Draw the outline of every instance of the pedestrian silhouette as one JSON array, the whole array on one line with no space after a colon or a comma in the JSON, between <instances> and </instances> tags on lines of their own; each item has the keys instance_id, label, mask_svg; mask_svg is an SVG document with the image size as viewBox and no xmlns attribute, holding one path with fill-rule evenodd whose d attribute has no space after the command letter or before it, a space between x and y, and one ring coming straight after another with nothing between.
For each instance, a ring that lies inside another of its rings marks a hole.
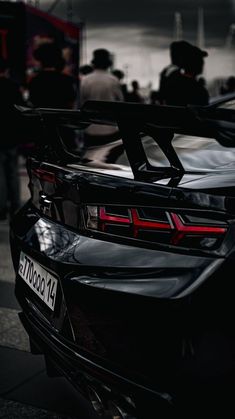
<instances>
[{"instance_id":1,"label":"pedestrian silhouette","mask_svg":"<svg viewBox=\"0 0 235 419\"><path fill-rule=\"evenodd\" d=\"M106 101L122 101L124 100L119 80L112 74L111 74L109 70L112 65L112 58L109 51L101 48L93 51L92 65L95 71L82 78L81 83L80 96L81 104L83 104L87 101L91 100ZM85 146L100 144L109 142L113 140L114 136L118 131L117 127L105 125L92 124L86 129L85 133L84 142Z\"/></svg>"},{"instance_id":2,"label":"pedestrian silhouette","mask_svg":"<svg viewBox=\"0 0 235 419\"><path fill-rule=\"evenodd\" d=\"M185 41L180 41L174 42L170 45L170 50L172 63L166 68L162 72L160 76L160 95L162 104L184 106L189 104L202 105L208 104L209 99L209 95L205 85L198 80L198 76L203 73L204 59L208 54L207 52Z\"/></svg>"},{"instance_id":3,"label":"pedestrian silhouette","mask_svg":"<svg viewBox=\"0 0 235 419\"><path fill-rule=\"evenodd\" d=\"M34 57L39 63L41 67L38 74L29 82L29 104L35 107L67 109L72 109L76 107L77 91L77 85L78 81L73 76L62 73L64 67L65 61L62 56L60 48L54 43L49 43L47 42L40 45L34 52ZM66 147L71 150L76 150L77 146L75 131L68 127L60 127L60 135Z\"/></svg>"},{"instance_id":4,"label":"pedestrian silhouette","mask_svg":"<svg viewBox=\"0 0 235 419\"><path fill-rule=\"evenodd\" d=\"M128 94L127 85L126 83L123 83L123 78L124 80L125 75L123 71L118 69L114 69L112 72L113 75L119 80L121 88L123 95L124 100L125 102L128 98Z\"/></svg>"},{"instance_id":5,"label":"pedestrian silhouette","mask_svg":"<svg viewBox=\"0 0 235 419\"><path fill-rule=\"evenodd\" d=\"M19 87L10 77L8 63L2 58L0 58L0 94L2 99L0 102L0 107L1 129L2 131L0 143L0 220L6 219L8 214L12 215L20 206L19 182L18 165L18 157L17 144L21 142L20 134L17 123L16 111L14 105L23 105L23 99Z\"/></svg>"},{"instance_id":6,"label":"pedestrian silhouette","mask_svg":"<svg viewBox=\"0 0 235 419\"><path fill-rule=\"evenodd\" d=\"M65 108L74 108L77 94L77 88L75 79L71 76L62 73L64 62L61 51L54 43L43 43L34 52L34 57L39 63L41 67L39 73L29 82L29 100L33 107Z\"/></svg>"},{"instance_id":7,"label":"pedestrian silhouette","mask_svg":"<svg viewBox=\"0 0 235 419\"><path fill-rule=\"evenodd\" d=\"M164 68L160 74L159 94L160 102L164 104L166 103L168 92L168 85L170 84L177 83L178 76L180 77L183 67L184 57L186 53L186 49L188 44L186 41L175 41L170 44L169 51L170 49L170 58L171 62L168 66Z\"/></svg>"},{"instance_id":8,"label":"pedestrian silhouette","mask_svg":"<svg viewBox=\"0 0 235 419\"><path fill-rule=\"evenodd\" d=\"M127 99L129 102L144 103L144 100L139 91L139 84L137 80L133 80L131 83L132 89L128 94L128 99Z\"/></svg>"}]
</instances>

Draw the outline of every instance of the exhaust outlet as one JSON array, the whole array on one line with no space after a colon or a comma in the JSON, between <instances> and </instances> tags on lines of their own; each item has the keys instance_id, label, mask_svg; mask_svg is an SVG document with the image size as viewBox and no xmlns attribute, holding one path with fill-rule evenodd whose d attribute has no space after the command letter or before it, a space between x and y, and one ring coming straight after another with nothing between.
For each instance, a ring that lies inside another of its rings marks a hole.
<instances>
[{"instance_id":1,"label":"exhaust outlet","mask_svg":"<svg viewBox=\"0 0 235 419\"><path fill-rule=\"evenodd\" d=\"M102 417L102 419L136 419L134 416L130 415L124 411L122 407L119 406L116 402L116 401L111 400L104 396L100 396L97 390L98 389L95 389L89 385L88 387L87 385L87 391L88 397L94 409L98 415Z\"/></svg>"}]
</instances>

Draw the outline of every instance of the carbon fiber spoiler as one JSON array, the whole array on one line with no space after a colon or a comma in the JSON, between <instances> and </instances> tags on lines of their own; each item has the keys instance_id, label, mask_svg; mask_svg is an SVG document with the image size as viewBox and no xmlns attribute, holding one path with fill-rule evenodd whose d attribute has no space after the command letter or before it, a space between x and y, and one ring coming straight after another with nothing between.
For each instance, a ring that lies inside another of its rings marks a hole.
<instances>
[{"instance_id":1,"label":"carbon fiber spoiler","mask_svg":"<svg viewBox=\"0 0 235 419\"><path fill-rule=\"evenodd\" d=\"M79 110L71 110L42 108L32 109L18 107L22 114L30 118L33 122L33 127L36 119L44 128L45 142L52 145L57 154L57 160L61 161L78 160L78 156L69 152L60 139L56 127L63 125L85 128L91 124L117 125L120 131L120 135L131 167L135 178L142 179L157 177L181 176L184 169L172 145L174 134L181 134L213 138L226 146L235 146L234 129L235 124L226 108L218 111L227 114L220 121L217 108L213 106L201 107L192 106L184 107L152 105L121 102L89 101ZM169 167L153 167L148 160L141 141L141 132L151 136L159 146L169 162ZM226 126L224 129L223 122Z\"/></svg>"}]
</instances>

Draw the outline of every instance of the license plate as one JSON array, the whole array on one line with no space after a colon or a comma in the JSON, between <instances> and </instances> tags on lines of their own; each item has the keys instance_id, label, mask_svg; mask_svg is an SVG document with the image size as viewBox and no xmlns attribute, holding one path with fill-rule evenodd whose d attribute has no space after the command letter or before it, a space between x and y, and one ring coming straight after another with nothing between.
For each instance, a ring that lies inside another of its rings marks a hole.
<instances>
[{"instance_id":1,"label":"license plate","mask_svg":"<svg viewBox=\"0 0 235 419\"><path fill-rule=\"evenodd\" d=\"M57 286L58 280L40 265L30 257L25 254L21 251L20 257L18 273L21 277L35 293L50 309L54 311L56 299Z\"/></svg>"}]
</instances>

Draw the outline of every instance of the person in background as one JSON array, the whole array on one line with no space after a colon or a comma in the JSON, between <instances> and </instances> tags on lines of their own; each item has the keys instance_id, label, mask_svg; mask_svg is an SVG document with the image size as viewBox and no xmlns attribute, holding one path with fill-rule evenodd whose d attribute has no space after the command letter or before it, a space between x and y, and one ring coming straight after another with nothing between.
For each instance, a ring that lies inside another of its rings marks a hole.
<instances>
[{"instance_id":1,"label":"person in background","mask_svg":"<svg viewBox=\"0 0 235 419\"><path fill-rule=\"evenodd\" d=\"M130 102L140 103L144 103L144 99L141 95L139 91L139 84L137 80L133 80L131 83L132 89L128 94L127 101Z\"/></svg>"},{"instance_id":2,"label":"person in background","mask_svg":"<svg viewBox=\"0 0 235 419\"><path fill-rule=\"evenodd\" d=\"M118 69L114 69L112 72L113 75L119 80L121 87L121 88L123 95L124 101L126 101L128 96L127 84L125 83L123 83L123 78L124 80L125 75L123 71Z\"/></svg>"},{"instance_id":3,"label":"person in background","mask_svg":"<svg viewBox=\"0 0 235 419\"><path fill-rule=\"evenodd\" d=\"M111 74L109 70L112 65L112 59L109 51L103 48L94 50L91 64L93 65L94 71L86 76L83 77L81 81L80 92L80 99L81 105L90 100L105 101L123 101L124 99L120 84L116 77ZM84 142L85 146L96 145L109 142L113 140L118 131L117 127L104 125L92 124L86 130L84 138Z\"/></svg>"},{"instance_id":4,"label":"person in background","mask_svg":"<svg viewBox=\"0 0 235 419\"><path fill-rule=\"evenodd\" d=\"M161 73L160 86L160 95L162 104L181 106L185 106L189 104L200 105L207 105L209 101L209 94L205 86L200 82L198 82L198 76L203 73L204 63L204 58L208 56L208 53L193 45L185 41L177 41L179 42L172 43L170 47L171 50L172 64Z\"/></svg>"},{"instance_id":5,"label":"person in background","mask_svg":"<svg viewBox=\"0 0 235 419\"><path fill-rule=\"evenodd\" d=\"M81 102L82 104L88 100L98 100L119 101L123 101L123 96L120 85L119 81L108 71L112 65L111 55L108 50L104 49L98 49L93 52L92 65L94 69L92 73L83 78L81 82L81 92L80 90Z\"/></svg>"},{"instance_id":6,"label":"person in background","mask_svg":"<svg viewBox=\"0 0 235 419\"><path fill-rule=\"evenodd\" d=\"M28 86L29 92L29 103L34 107L43 107L72 109L76 106L77 90L76 80L71 76L66 74L61 74L64 66L64 60L60 49L53 43L43 43L35 50L33 54L36 61L39 62L40 70L36 76L32 78Z\"/></svg>"},{"instance_id":7,"label":"person in background","mask_svg":"<svg viewBox=\"0 0 235 419\"><path fill-rule=\"evenodd\" d=\"M34 52L34 58L40 63L40 69L37 75L33 78L29 84L29 106L38 107L64 109L75 109L77 106L77 82L74 77L67 74L63 74L63 71L65 62L60 49L55 43L49 43L47 42L40 45ZM77 144L75 132L71 127L60 127L60 134L65 147L72 151L77 150Z\"/></svg>"},{"instance_id":8,"label":"person in background","mask_svg":"<svg viewBox=\"0 0 235 419\"><path fill-rule=\"evenodd\" d=\"M24 103L19 86L9 77L9 69L7 61L0 57L0 94L2 99L0 103L0 108L1 128L2 132L0 142L0 220L7 219L8 214L11 216L20 206L19 180L18 167L18 155L17 146L20 142L20 131L18 130L17 115L14 105L23 105Z\"/></svg>"},{"instance_id":9,"label":"person in background","mask_svg":"<svg viewBox=\"0 0 235 419\"><path fill-rule=\"evenodd\" d=\"M171 43L169 48L170 52L170 60L171 60L170 64L163 69L160 74L159 95L160 103L164 104L166 100L168 85L169 84L177 83L177 79L181 76L181 72L183 71L183 58L185 54L186 46L189 44L185 41L175 41Z\"/></svg>"}]
</instances>

